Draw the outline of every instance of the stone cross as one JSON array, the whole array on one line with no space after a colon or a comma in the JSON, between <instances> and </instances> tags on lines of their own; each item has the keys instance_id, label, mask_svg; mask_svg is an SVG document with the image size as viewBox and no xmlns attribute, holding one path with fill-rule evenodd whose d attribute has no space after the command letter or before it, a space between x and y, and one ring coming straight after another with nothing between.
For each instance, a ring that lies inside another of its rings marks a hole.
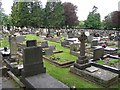
<instances>
[{"instance_id":1,"label":"stone cross","mask_svg":"<svg viewBox=\"0 0 120 90\"><path fill-rule=\"evenodd\" d=\"M80 37L78 37L78 39L81 43L80 48L80 56L85 56L85 41L87 38L87 37L84 32L82 32Z\"/></svg>"}]
</instances>

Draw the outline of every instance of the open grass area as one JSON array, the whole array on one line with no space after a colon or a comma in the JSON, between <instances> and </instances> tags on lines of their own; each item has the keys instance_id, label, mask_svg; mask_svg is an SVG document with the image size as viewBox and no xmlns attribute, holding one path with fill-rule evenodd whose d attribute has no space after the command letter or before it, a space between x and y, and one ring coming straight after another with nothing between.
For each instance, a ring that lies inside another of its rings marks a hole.
<instances>
[{"instance_id":1,"label":"open grass area","mask_svg":"<svg viewBox=\"0 0 120 90\"><path fill-rule=\"evenodd\" d=\"M30 34L28 35L24 35L26 36L26 40L37 40L37 42L42 42L43 40L43 39L38 37L38 36Z\"/></svg>"}]
</instances>

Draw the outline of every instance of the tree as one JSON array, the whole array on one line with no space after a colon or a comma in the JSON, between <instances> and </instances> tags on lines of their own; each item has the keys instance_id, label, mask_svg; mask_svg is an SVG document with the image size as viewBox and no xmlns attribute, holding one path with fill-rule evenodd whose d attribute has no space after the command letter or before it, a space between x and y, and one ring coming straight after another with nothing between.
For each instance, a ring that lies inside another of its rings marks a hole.
<instances>
[{"instance_id":1,"label":"tree","mask_svg":"<svg viewBox=\"0 0 120 90\"><path fill-rule=\"evenodd\" d=\"M86 28L95 29L100 29L101 26L100 15L99 13L94 13L90 12L87 18L87 20L85 20L85 26Z\"/></svg>"},{"instance_id":2,"label":"tree","mask_svg":"<svg viewBox=\"0 0 120 90\"><path fill-rule=\"evenodd\" d=\"M30 11L29 9L30 17L31 18L29 22L30 22L30 26L35 27L40 27L44 24L43 23L42 13L43 15L42 11L43 13L42 9L42 5L41 1L36 0L38 1L34 0L36 1L32 0L34 1L29 3L29 7Z\"/></svg>"},{"instance_id":3,"label":"tree","mask_svg":"<svg viewBox=\"0 0 120 90\"><path fill-rule=\"evenodd\" d=\"M115 11L111 13L111 16L113 28L120 29L120 11Z\"/></svg>"},{"instance_id":4,"label":"tree","mask_svg":"<svg viewBox=\"0 0 120 90\"><path fill-rule=\"evenodd\" d=\"M1 6L2 6L2 2L0 2L0 21L0 25L7 25L8 21L8 14L7 16L4 12L4 10Z\"/></svg>"},{"instance_id":5,"label":"tree","mask_svg":"<svg viewBox=\"0 0 120 90\"><path fill-rule=\"evenodd\" d=\"M46 6L44 10L44 26L48 28L50 27L57 28L61 28L64 24L64 9L62 4L61 1L57 0L54 2L48 2L47 1Z\"/></svg>"},{"instance_id":6,"label":"tree","mask_svg":"<svg viewBox=\"0 0 120 90\"><path fill-rule=\"evenodd\" d=\"M95 6L93 6L92 11L93 12L89 12L89 14L87 18L87 20L85 20L85 26L86 28L95 29L100 29L101 27L100 15L101 14L97 13L97 9L99 9Z\"/></svg>"},{"instance_id":7,"label":"tree","mask_svg":"<svg viewBox=\"0 0 120 90\"><path fill-rule=\"evenodd\" d=\"M78 7L72 4L73 3L66 2L64 3L63 4L64 8L65 22L66 28L67 26L70 27L77 26L79 23L78 18L76 14L77 8Z\"/></svg>"},{"instance_id":8,"label":"tree","mask_svg":"<svg viewBox=\"0 0 120 90\"><path fill-rule=\"evenodd\" d=\"M115 11L111 13L106 16L105 15L104 25L105 29L113 29L114 28L119 29L120 27L120 11Z\"/></svg>"},{"instance_id":9,"label":"tree","mask_svg":"<svg viewBox=\"0 0 120 90\"><path fill-rule=\"evenodd\" d=\"M32 2L14 2L12 9L12 15L11 13L12 21L12 22L14 26L25 27L23 26L29 27L27 26L36 27L41 27L42 25L42 20L43 22L42 15L42 6L41 1L37 0L32 0Z\"/></svg>"}]
</instances>

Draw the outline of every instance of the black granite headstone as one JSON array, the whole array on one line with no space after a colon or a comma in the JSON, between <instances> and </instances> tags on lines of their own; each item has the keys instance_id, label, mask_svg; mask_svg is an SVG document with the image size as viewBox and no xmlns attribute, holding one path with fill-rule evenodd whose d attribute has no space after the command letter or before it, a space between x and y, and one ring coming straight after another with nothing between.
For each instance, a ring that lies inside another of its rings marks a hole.
<instances>
[{"instance_id":1,"label":"black granite headstone","mask_svg":"<svg viewBox=\"0 0 120 90\"><path fill-rule=\"evenodd\" d=\"M33 46L34 47L28 47L23 50L23 67L24 67L23 71L23 75L26 77L36 75L41 73L45 73L46 71L45 67L44 69L42 54L42 48L41 47L37 47Z\"/></svg>"},{"instance_id":2,"label":"black granite headstone","mask_svg":"<svg viewBox=\"0 0 120 90\"><path fill-rule=\"evenodd\" d=\"M37 46L37 41L35 40L29 40L27 41L26 42L26 46L28 47Z\"/></svg>"}]
</instances>

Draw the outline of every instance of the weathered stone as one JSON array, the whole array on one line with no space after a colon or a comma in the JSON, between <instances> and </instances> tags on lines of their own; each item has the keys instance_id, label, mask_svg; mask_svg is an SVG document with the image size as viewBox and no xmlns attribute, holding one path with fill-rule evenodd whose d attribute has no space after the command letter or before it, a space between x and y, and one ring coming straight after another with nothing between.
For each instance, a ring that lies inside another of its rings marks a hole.
<instances>
[{"instance_id":1,"label":"weathered stone","mask_svg":"<svg viewBox=\"0 0 120 90\"><path fill-rule=\"evenodd\" d=\"M32 46L34 47L28 47L23 50L23 64L24 68L23 73L22 75L26 77L36 75L41 73L45 73L46 71L43 65L42 50L42 48L40 47L36 47Z\"/></svg>"},{"instance_id":2,"label":"weathered stone","mask_svg":"<svg viewBox=\"0 0 120 90\"><path fill-rule=\"evenodd\" d=\"M96 48L98 49L94 49L93 52L93 59L95 60L103 57L104 55L104 49L102 48Z\"/></svg>"},{"instance_id":3,"label":"weathered stone","mask_svg":"<svg viewBox=\"0 0 120 90\"><path fill-rule=\"evenodd\" d=\"M47 48L48 46L48 42L46 41L42 42L41 43L41 47L43 48Z\"/></svg>"}]
</instances>

